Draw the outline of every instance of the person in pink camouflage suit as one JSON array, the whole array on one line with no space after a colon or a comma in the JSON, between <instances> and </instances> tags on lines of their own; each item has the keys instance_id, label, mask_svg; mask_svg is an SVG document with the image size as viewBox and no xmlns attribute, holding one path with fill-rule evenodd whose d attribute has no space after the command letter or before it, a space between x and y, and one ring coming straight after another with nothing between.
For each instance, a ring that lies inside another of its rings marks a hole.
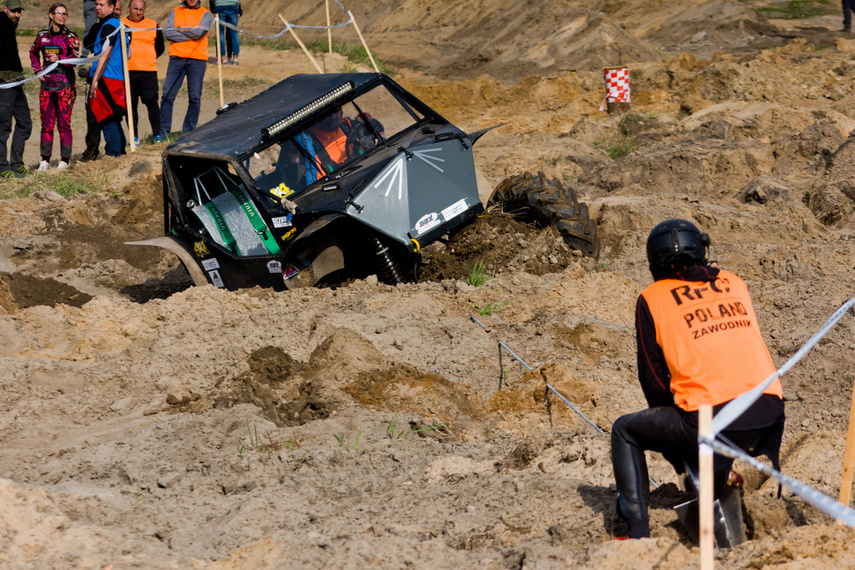
<instances>
[{"instance_id":1,"label":"person in pink camouflage suit","mask_svg":"<svg viewBox=\"0 0 855 570\"><path fill-rule=\"evenodd\" d=\"M49 169L54 139L54 128L57 124L60 135L60 160L57 169L67 168L72 152L72 134L70 123L73 105L76 98L75 75L71 64L59 64L54 70L41 77L41 86L39 98L41 125L40 151L42 159L38 171L45 171ZM60 3L55 3L49 9L50 27L38 32L30 52L30 58L34 72L38 73L51 64L62 59L79 57L80 43L78 36L67 28L65 24L68 14L66 6Z\"/></svg>"}]
</instances>

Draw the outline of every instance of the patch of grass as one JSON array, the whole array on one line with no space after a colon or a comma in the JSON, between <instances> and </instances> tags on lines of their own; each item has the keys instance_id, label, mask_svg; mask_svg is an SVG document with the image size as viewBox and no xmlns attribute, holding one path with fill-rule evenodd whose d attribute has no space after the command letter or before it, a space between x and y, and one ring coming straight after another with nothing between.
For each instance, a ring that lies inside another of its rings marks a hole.
<instances>
[{"instance_id":1,"label":"patch of grass","mask_svg":"<svg viewBox=\"0 0 855 570\"><path fill-rule=\"evenodd\" d=\"M630 112L623 117L617 126L617 133L611 136L608 136L598 141L593 145L597 148L600 148L606 151L610 158L614 160L628 155L637 150L639 146L638 139L639 134L644 130L655 124L658 121L656 115L636 112Z\"/></svg>"},{"instance_id":2,"label":"patch of grass","mask_svg":"<svg viewBox=\"0 0 855 570\"><path fill-rule=\"evenodd\" d=\"M274 440L269 433L265 434L267 441L263 441L264 436L259 437L257 426L251 426L247 417L246 424L248 435L248 441L241 444L238 450L239 455L242 456L251 451L256 451L264 453L269 453L276 452L286 447L291 451L291 446L297 443L285 440Z\"/></svg>"},{"instance_id":3,"label":"patch of grass","mask_svg":"<svg viewBox=\"0 0 855 570\"><path fill-rule=\"evenodd\" d=\"M333 40L332 45L333 51L344 56L352 66L360 64L371 66L371 62L365 49L361 44L354 44ZM292 50L303 51L297 43L284 38L274 39L245 38L241 37L241 44L261 46L276 50ZM315 39L303 40L306 47L310 52L319 53L329 53L329 44L327 39ZM372 55L380 72L392 76L396 75L394 69L380 59L373 50Z\"/></svg>"},{"instance_id":4,"label":"patch of grass","mask_svg":"<svg viewBox=\"0 0 855 570\"><path fill-rule=\"evenodd\" d=\"M361 438L361 427L359 427L356 434L355 439L351 446L349 439L344 434L340 436L335 434L334 433L334 437L340 447L344 448L346 451L351 452L355 454L359 454L359 446Z\"/></svg>"},{"instance_id":5,"label":"patch of grass","mask_svg":"<svg viewBox=\"0 0 855 570\"><path fill-rule=\"evenodd\" d=\"M772 19L783 19L787 20L802 19L836 13L840 10L836 7L832 7L829 0L790 0L785 4L781 5L757 7L758 11L763 12L766 17Z\"/></svg>"},{"instance_id":6,"label":"patch of grass","mask_svg":"<svg viewBox=\"0 0 855 570\"><path fill-rule=\"evenodd\" d=\"M408 426L404 427L399 424L398 411L396 406L393 416L387 424L386 432L390 439L408 439L422 432L432 430L437 430L443 428L443 424L439 424L416 429L412 429Z\"/></svg>"},{"instance_id":7,"label":"patch of grass","mask_svg":"<svg viewBox=\"0 0 855 570\"><path fill-rule=\"evenodd\" d=\"M499 315L503 310L509 302L511 300L506 300L502 301L498 301L489 303L482 307L477 305L473 306L480 316L486 316Z\"/></svg>"},{"instance_id":8,"label":"patch of grass","mask_svg":"<svg viewBox=\"0 0 855 570\"><path fill-rule=\"evenodd\" d=\"M109 183L106 174L96 175L64 171L66 172L51 174L36 173L22 178L5 180L0 187L0 199L23 198L28 197L37 191L52 191L66 198L71 198L81 194L103 192L109 189Z\"/></svg>"},{"instance_id":9,"label":"patch of grass","mask_svg":"<svg viewBox=\"0 0 855 570\"><path fill-rule=\"evenodd\" d=\"M467 281L469 285L476 287L483 286L487 279L491 279L495 277L496 270L494 269L492 274L486 273L486 267L485 262L481 259L477 259L468 272L468 277Z\"/></svg>"},{"instance_id":10,"label":"patch of grass","mask_svg":"<svg viewBox=\"0 0 855 570\"><path fill-rule=\"evenodd\" d=\"M137 483L137 487L133 502L131 506L135 507L148 498L143 493L139 483Z\"/></svg>"}]
</instances>

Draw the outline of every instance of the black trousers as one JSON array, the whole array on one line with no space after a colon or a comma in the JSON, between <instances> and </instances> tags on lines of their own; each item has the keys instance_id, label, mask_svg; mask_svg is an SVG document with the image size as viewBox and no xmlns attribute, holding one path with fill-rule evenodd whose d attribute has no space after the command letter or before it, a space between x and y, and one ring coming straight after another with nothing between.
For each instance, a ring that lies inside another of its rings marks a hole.
<instances>
[{"instance_id":1,"label":"black trousers","mask_svg":"<svg viewBox=\"0 0 855 570\"><path fill-rule=\"evenodd\" d=\"M160 110L158 102L158 80L156 71L139 71L133 70L129 71L132 113L135 136L139 137L138 123L139 123L138 105L140 100L146 106L152 134L157 135L160 131Z\"/></svg>"},{"instance_id":2,"label":"black trousers","mask_svg":"<svg viewBox=\"0 0 855 570\"><path fill-rule=\"evenodd\" d=\"M22 167L25 143L32 131L32 123L28 103L22 86L0 90L0 170L16 169ZM7 143L11 133L11 144L7 156Z\"/></svg>"},{"instance_id":3,"label":"black trousers","mask_svg":"<svg viewBox=\"0 0 855 570\"><path fill-rule=\"evenodd\" d=\"M684 462L696 472L698 463L697 424L697 412L689 413L675 407L654 407L618 418L613 425L611 437L611 451L614 474L619 494L619 508L628 521L630 538L649 537L648 503L649 485L645 450L660 452L675 468L678 473L684 472ZM774 424L767 427L744 430L726 430L721 433L738 447L754 456L763 454L769 456L777 466L780 443L783 432L783 410ZM733 460L716 454L714 458L714 494L717 499L724 489ZM752 407L745 414L751 414Z\"/></svg>"},{"instance_id":4,"label":"black trousers","mask_svg":"<svg viewBox=\"0 0 855 570\"><path fill-rule=\"evenodd\" d=\"M89 91L91 88L91 78L87 75L86 79L88 86L86 93L86 103L85 107L86 111L87 127L87 131L85 137L85 148L83 155L83 160L93 160L98 157L101 140L101 129L95 116L91 109L89 102Z\"/></svg>"}]
</instances>

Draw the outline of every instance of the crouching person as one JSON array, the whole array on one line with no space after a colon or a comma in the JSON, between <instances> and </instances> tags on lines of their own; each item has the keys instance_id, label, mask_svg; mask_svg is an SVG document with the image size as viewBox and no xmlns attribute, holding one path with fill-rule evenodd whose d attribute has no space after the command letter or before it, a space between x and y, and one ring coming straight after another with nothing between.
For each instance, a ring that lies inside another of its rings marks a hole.
<instances>
[{"instance_id":1,"label":"crouching person","mask_svg":"<svg viewBox=\"0 0 855 570\"><path fill-rule=\"evenodd\" d=\"M747 287L739 277L709 263L705 254L711 240L693 224L684 220L668 220L657 225L647 239L647 256L654 283L642 292L636 307L637 356L639 381L650 408L617 418L612 428L611 449L613 469L619 495L617 513L627 521L629 538L649 537L648 500L649 487L645 451L659 451L682 474L687 467L697 472L698 452L698 410L701 405L712 405L715 413L732 400L759 384L776 370L760 332ZM767 455L776 467L785 418L780 380L775 380L756 403L721 434L752 456ZM714 458L715 497L719 498L725 487L733 460L716 454Z\"/></svg>"}]
</instances>

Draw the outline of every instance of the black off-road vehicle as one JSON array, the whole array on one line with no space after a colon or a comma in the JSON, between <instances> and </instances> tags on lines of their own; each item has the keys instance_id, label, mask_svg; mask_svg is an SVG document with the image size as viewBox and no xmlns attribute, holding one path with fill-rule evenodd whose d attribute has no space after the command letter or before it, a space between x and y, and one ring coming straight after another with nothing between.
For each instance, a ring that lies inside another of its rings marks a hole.
<instances>
[{"instance_id":1,"label":"black off-road vehicle","mask_svg":"<svg viewBox=\"0 0 855 570\"><path fill-rule=\"evenodd\" d=\"M383 74L295 75L240 104L228 105L212 120L171 144L163 154L165 237L133 243L163 247L177 254L198 286L208 283L233 290L258 285L278 289L303 287L376 273L389 284L414 279L421 248L462 227L485 209L478 196L472 146L487 129L467 135ZM499 199L529 207L537 218L556 225L570 245L596 257L599 244L585 207L557 182L526 174L506 181L496 190Z\"/></svg>"}]
</instances>

